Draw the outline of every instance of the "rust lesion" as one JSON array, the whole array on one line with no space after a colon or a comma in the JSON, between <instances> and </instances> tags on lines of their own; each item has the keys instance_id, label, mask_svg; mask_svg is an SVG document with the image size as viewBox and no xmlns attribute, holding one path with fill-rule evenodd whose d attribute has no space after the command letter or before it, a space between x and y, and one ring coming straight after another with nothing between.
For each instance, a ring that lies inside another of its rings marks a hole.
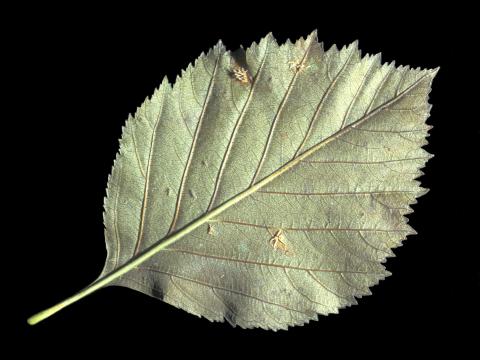
<instances>
[{"instance_id":1,"label":"rust lesion","mask_svg":"<svg viewBox=\"0 0 480 360\"><path fill-rule=\"evenodd\" d=\"M312 65L306 65L301 61L297 60L293 60L286 63L289 65L289 69L292 71L296 73L301 72L309 68Z\"/></svg>"},{"instance_id":2,"label":"rust lesion","mask_svg":"<svg viewBox=\"0 0 480 360\"><path fill-rule=\"evenodd\" d=\"M239 82L244 85L249 85L253 83L253 77L250 70L249 66L247 62L247 58L245 50L241 47L231 53L231 67L229 70L230 76L235 80Z\"/></svg>"},{"instance_id":3,"label":"rust lesion","mask_svg":"<svg viewBox=\"0 0 480 360\"><path fill-rule=\"evenodd\" d=\"M213 235L215 234L215 230L212 224L208 224L207 234L209 235Z\"/></svg>"},{"instance_id":4,"label":"rust lesion","mask_svg":"<svg viewBox=\"0 0 480 360\"><path fill-rule=\"evenodd\" d=\"M285 233L282 229L278 229L273 233L269 230L270 235L272 236L269 241L269 245L273 247L274 250L278 250L282 251L285 255L289 255L289 256L293 255L293 252L287 244L286 241Z\"/></svg>"},{"instance_id":5,"label":"rust lesion","mask_svg":"<svg viewBox=\"0 0 480 360\"><path fill-rule=\"evenodd\" d=\"M231 69L231 76L236 80L242 84L246 85L252 83L253 79L252 75L250 74L249 70L241 66L236 66Z\"/></svg>"}]
</instances>

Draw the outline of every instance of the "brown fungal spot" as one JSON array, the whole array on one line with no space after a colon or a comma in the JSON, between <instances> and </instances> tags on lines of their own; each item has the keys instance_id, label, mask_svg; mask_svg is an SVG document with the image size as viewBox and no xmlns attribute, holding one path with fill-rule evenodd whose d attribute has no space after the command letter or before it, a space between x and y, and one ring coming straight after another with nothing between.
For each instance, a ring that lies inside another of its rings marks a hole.
<instances>
[{"instance_id":1,"label":"brown fungal spot","mask_svg":"<svg viewBox=\"0 0 480 360\"><path fill-rule=\"evenodd\" d=\"M286 132L282 131L279 135L280 137L283 141L288 140L289 136L290 135Z\"/></svg>"}]
</instances>

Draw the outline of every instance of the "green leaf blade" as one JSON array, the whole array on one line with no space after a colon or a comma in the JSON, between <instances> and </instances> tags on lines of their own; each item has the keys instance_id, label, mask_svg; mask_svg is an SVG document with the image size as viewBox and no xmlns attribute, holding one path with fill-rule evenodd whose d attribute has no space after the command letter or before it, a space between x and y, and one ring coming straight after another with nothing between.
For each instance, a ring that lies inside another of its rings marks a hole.
<instances>
[{"instance_id":1,"label":"green leaf blade","mask_svg":"<svg viewBox=\"0 0 480 360\"><path fill-rule=\"evenodd\" d=\"M220 44L187 68L172 87L165 81L128 121L122 136L121 145L108 185L104 216L108 259L95 289L108 285L121 285L137 290L212 321L226 321L247 328L257 327L276 330L302 324L356 303L356 298L370 294L369 288L389 275L383 264L405 237L414 233L403 216L411 211L410 205L425 192L416 179L430 156L423 148L429 127L424 123L429 114L428 93L437 70L417 70L380 63L380 56L361 56L356 43L339 50L335 47L325 51L313 32L308 38L279 46L271 34L245 51L246 67L252 79L244 82L236 79L233 70L239 68L238 60Z\"/></svg>"}]
</instances>

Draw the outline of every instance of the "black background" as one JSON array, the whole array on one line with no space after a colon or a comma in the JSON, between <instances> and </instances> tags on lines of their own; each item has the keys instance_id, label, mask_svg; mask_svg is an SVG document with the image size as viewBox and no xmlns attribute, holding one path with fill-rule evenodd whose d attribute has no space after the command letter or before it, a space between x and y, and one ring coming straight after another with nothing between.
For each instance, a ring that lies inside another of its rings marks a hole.
<instances>
[{"instance_id":1,"label":"black background","mask_svg":"<svg viewBox=\"0 0 480 360\"><path fill-rule=\"evenodd\" d=\"M221 345L233 352L253 352L253 345L260 345L267 351L323 352L328 350L340 355L353 351L359 355L386 354L378 346L389 348L391 352L443 349L452 346L464 350L453 338L468 342L469 323L479 323L475 311L479 299L472 294L479 286L478 270L471 271L473 248L478 239L469 218L479 214L468 209L476 196L471 186L477 181L479 129L478 116L466 114L476 101L467 100L467 83L473 81L475 61L469 52L474 25L470 20L471 9L451 6L447 9L397 5L378 13L370 11L364 14L354 9L327 9L320 3L314 6L298 3L272 5L269 12L259 10L260 6L230 3L221 7L222 13L185 4L179 9L145 9L120 16L117 9L44 8L20 10L14 14L18 19L5 33L11 49L6 56L12 63L7 70L15 80L10 90L13 113L8 123L20 129L4 140L12 142L11 160L15 175L11 193L15 198L11 209L13 237L8 239L17 248L5 256L18 265L7 266L12 290L4 295L15 303L8 315L14 317L14 325L8 330L19 350L55 352L66 344L65 356L93 346L106 346L119 350L154 348L160 357L162 346L177 344L177 354L192 350L205 357ZM343 46L357 39L364 54L382 52L383 61L429 68L440 66L430 99L433 106L429 123L434 125L426 150L436 155L429 163L421 180L431 191L416 204L409 223L419 232L395 251L396 257L388 260L387 268L394 274L373 289L373 295L359 300L358 305L304 326L277 333L236 328L224 323L211 323L129 289L112 287L101 290L34 327L26 326L26 318L74 293L97 277L102 268L106 254L103 235L102 206L106 183L117 148L122 126L127 118L160 83L165 74L172 82L181 70L220 39L232 50L258 40L271 30L280 43L306 35L315 29L327 49L334 43ZM187 11L190 17L178 21L179 11Z\"/></svg>"}]
</instances>

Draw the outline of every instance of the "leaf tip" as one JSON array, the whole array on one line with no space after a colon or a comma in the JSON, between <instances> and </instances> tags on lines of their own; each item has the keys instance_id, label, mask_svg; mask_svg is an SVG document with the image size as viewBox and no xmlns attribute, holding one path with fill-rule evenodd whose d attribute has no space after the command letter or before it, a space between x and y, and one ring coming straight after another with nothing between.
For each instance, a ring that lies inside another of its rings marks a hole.
<instances>
[{"instance_id":1,"label":"leaf tip","mask_svg":"<svg viewBox=\"0 0 480 360\"><path fill-rule=\"evenodd\" d=\"M425 195L431 190L427 188L423 188L421 187L418 192L417 198L418 197L420 197Z\"/></svg>"},{"instance_id":2,"label":"leaf tip","mask_svg":"<svg viewBox=\"0 0 480 360\"><path fill-rule=\"evenodd\" d=\"M406 231L406 236L417 235L418 233L417 231L410 226L408 226L409 228L407 232Z\"/></svg>"},{"instance_id":3,"label":"leaf tip","mask_svg":"<svg viewBox=\"0 0 480 360\"><path fill-rule=\"evenodd\" d=\"M171 84L168 79L168 78L166 74L163 78L159 88L160 91L163 88L171 88Z\"/></svg>"},{"instance_id":4,"label":"leaf tip","mask_svg":"<svg viewBox=\"0 0 480 360\"><path fill-rule=\"evenodd\" d=\"M220 38L214 47L214 50L218 51L222 51L222 50L224 51L226 49L224 44L223 43L223 42Z\"/></svg>"},{"instance_id":5,"label":"leaf tip","mask_svg":"<svg viewBox=\"0 0 480 360\"><path fill-rule=\"evenodd\" d=\"M438 66L432 69L430 69L430 74L433 79L436 76L440 69L440 66Z\"/></svg>"},{"instance_id":6,"label":"leaf tip","mask_svg":"<svg viewBox=\"0 0 480 360\"><path fill-rule=\"evenodd\" d=\"M270 44L271 45L273 45L273 47L278 47L280 46L277 40L273 34L272 32L269 32L266 37L266 38Z\"/></svg>"}]
</instances>

